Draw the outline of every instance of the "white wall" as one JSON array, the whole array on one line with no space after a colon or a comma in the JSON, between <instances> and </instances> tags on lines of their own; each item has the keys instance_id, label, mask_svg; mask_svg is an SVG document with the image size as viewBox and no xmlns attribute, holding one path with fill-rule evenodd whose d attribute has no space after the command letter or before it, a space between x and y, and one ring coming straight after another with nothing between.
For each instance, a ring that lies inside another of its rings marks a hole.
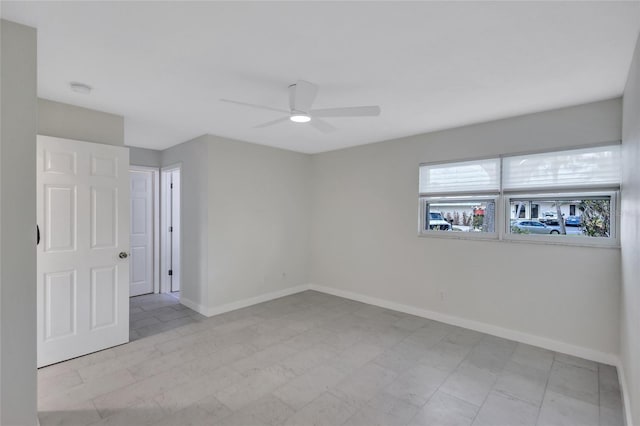
<instances>
[{"instance_id":1,"label":"white wall","mask_svg":"<svg viewBox=\"0 0 640 426\"><path fill-rule=\"evenodd\" d=\"M594 248L418 237L418 165L423 162L453 160L620 140L621 100L615 99L586 105L529 115L320 154L313 156L311 283L397 303L451 317L462 324L476 326L513 338L523 339L602 361L614 362L617 354L620 298L620 249Z\"/></svg>"},{"instance_id":2,"label":"white wall","mask_svg":"<svg viewBox=\"0 0 640 426\"><path fill-rule=\"evenodd\" d=\"M121 116L53 101L44 99L38 99L38 134L56 137L120 146L124 146L124 118Z\"/></svg>"},{"instance_id":3,"label":"white wall","mask_svg":"<svg viewBox=\"0 0 640 426\"><path fill-rule=\"evenodd\" d=\"M208 295L208 208L209 197L208 184L208 145L205 137L200 137L168 149L162 152L162 166L181 164L181 287L181 300L188 306L201 312L206 312L207 307Z\"/></svg>"},{"instance_id":4,"label":"white wall","mask_svg":"<svg viewBox=\"0 0 640 426\"><path fill-rule=\"evenodd\" d=\"M45 99L38 98L38 134L76 140L119 146L124 146L124 117L117 115ZM161 167L161 151L149 149L130 147L130 164L142 166Z\"/></svg>"},{"instance_id":5,"label":"white wall","mask_svg":"<svg viewBox=\"0 0 640 426\"><path fill-rule=\"evenodd\" d=\"M639 167L640 163L640 39L638 40L623 99L623 175L621 228L622 226L622 296L621 319L621 345L620 352L624 375L622 379L626 393L625 398L628 405L628 425L638 424L640 420L640 171Z\"/></svg>"},{"instance_id":6,"label":"white wall","mask_svg":"<svg viewBox=\"0 0 640 426\"><path fill-rule=\"evenodd\" d=\"M310 159L308 155L212 136L208 136L209 150L209 307L215 307L308 283L309 226L310 202Z\"/></svg>"},{"instance_id":7,"label":"white wall","mask_svg":"<svg viewBox=\"0 0 640 426\"><path fill-rule=\"evenodd\" d=\"M162 152L162 166L181 163L181 201L182 251L181 302L204 314L209 315L235 307L247 300L308 283L310 157L307 155L213 136L205 135Z\"/></svg>"},{"instance_id":8,"label":"white wall","mask_svg":"<svg viewBox=\"0 0 640 426\"><path fill-rule=\"evenodd\" d=\"M203 136L163 151L130 147L130 164L153 167L182 163L182 239L181 298L187 305L206 313L214 312L220 306L298 285L308 283L309 218L309 199L310 159L308 155L210 136ZM120 145L124 144L124 121L122 117L88 109L41 99L39 103L39 133L66 138Z\"/></svg>"},{"instance_id":9,"label":"white wall","mask_svg":"<svg viewBox=\"0 0 640 426\"><path fill-rule=\"evenodd\" d=\"M0 424L8 426L37 425L36 408L36 244L35 236L36 214L36 134L37 130L36 113L36 29L2 20L1 25L1 48L0 167L0 345Z\"/></svg>"},{"instance_id":10,"label":"white wall","mask_svg":"<svg viewBox=\"0 0 640 426\"><path fill-rule=\"evenodd\" d=\"M155 150L135 147L130 147L130 164L134 165L150 167L160 167L162 163L162 151Z\"/></svg>"}]
</instances>

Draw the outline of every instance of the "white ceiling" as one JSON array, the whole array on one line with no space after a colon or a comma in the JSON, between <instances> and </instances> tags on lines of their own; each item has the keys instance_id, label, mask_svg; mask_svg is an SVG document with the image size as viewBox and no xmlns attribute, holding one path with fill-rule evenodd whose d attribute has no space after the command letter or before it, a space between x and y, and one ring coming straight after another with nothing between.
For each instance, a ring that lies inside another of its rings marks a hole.
<instances>
[{"instance_id":1,"label":"white ceiling","mask_svg":"<svg viewBox=\"0 0 640 426\"><path fill-rule=\"evenodd\" d=\"M640 2L279 2L2 2L2 17L38 28L39 92L40 97L124 115L127 145L163 149L206 133L304 152L319 152L618 96L622 93L640 25ZM279 113L243 108L217 101L222 97L287 109L287 86L301 78L321 86L315 108L373 104L381 105L382 115L377 118L327 118L339 130L325 135L308 126L286 122L271 128L253 129L254 125L277 118ZM84 82L96 88L89 96L69 91L70 81Z\"/></svg>"}]
</instances>

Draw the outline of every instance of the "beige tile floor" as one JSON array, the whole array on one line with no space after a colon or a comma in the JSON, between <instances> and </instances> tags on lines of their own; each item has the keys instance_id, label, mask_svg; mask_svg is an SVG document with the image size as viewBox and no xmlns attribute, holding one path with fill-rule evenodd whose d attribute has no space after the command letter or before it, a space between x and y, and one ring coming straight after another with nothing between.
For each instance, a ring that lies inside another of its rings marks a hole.
<instances>
[{"instance_id":1,"label":"beige tile floor","mask_svg":"<svg viewBox=\"0 0 640 426\"><path fill-rule=\"evenodd\" d=\"M308 291L206 319L165 296L153 295L131 299L132 336L136 339L130 343L39 370L39 416L42 425L150 425L171 426L194 425L486 425L497 426L536 425L623 425L619 383L615 368L445 324L320 293Z\"/></svg>"}]
</instances>

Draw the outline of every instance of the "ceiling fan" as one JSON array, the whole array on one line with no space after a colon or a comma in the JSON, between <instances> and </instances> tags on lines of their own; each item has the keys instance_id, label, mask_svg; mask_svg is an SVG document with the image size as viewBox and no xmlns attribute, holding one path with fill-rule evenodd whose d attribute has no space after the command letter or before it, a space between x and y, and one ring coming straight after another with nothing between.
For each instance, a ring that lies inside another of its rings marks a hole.
<instances>
[{"instance_id":1,"label":"ceiling fan","mask_svg":"<svg viewBox=\"0 0 640 426\"><path fill-rule=\"evenodd\" d=\"M362 106L316 109L311 108L318 91L318 86L307 81L300 80L289 86L289 111L283 109L226 99L220 99L220 101L259 109L281 112L288 115L253 127L258 128L268 127L289 120L296 123L308 123L319 131L326 133L336 130L336 128L322 119L332 117L362 117L379 116L381 111L380 106Z\"/></svg>"}]
</instances>

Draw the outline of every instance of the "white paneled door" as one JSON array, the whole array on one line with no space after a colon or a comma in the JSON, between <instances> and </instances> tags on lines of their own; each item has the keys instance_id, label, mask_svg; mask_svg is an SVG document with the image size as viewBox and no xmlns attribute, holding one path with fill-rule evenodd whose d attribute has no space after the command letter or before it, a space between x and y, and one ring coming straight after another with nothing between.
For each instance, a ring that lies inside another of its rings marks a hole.
<instances>
[{"instance_id":1,"label":"white paneled door","mask_svg":"<svg viewBox=\"0 0 640 426\"><path fill-rule=\"evenodd\" d=\"M37 316L38 366L44 366L128 342L129 337L129 156L127 148L42 136L38 136L37 149L37 215L40 237L37 253Z\"/></svg>"},{"instance_id":2,"label":"white paneled door","mask_svg":"<svg viewBox=\"0 0 640 426\"><path fill-rule=\"evenodd\" d=\"M138 169L130 169L131 219L131 232L130 236L131 248L130 275L130 297L154 292L153 260L154 256L153 244L154 238L154 186L154 172L150 170Z\"/></svg>"}]
</instances>

